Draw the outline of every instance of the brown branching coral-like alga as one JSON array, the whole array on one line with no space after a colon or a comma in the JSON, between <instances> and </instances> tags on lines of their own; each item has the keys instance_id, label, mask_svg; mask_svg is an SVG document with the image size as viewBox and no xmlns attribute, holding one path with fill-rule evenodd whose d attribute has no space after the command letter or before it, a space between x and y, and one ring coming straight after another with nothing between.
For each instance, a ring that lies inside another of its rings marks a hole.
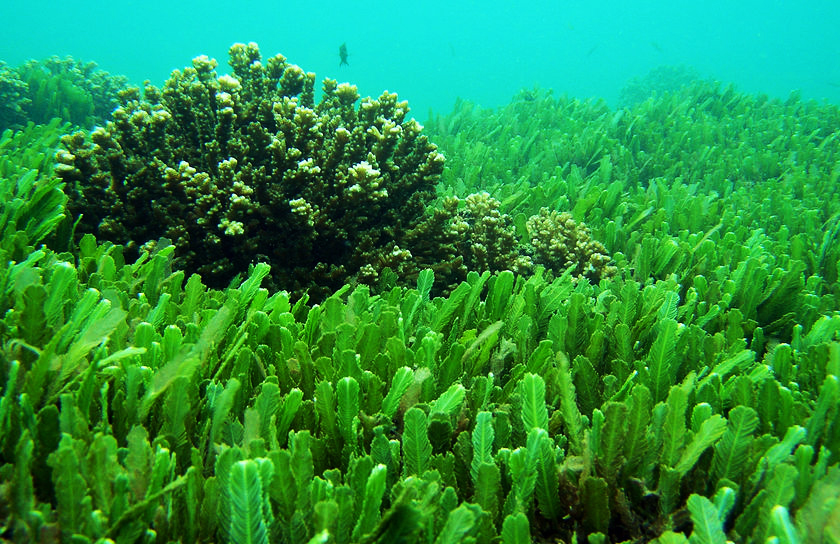
<instances>
[{"instance_id":1,"label":"brown branching coral-like alga","mask_svg":"<svg viewBox=\"0 0 840 544\"><path fill-rule=\"evenodd\" d=\"M272 265L271 285L298 293L308 290L317 298L348 281L373 281L382 267L411 268L412 253L405 236L420 224L445 160L421 132L422 127L408 115L408 104L387 91L377 99L361 99L355 86L324 79L322 99L314 103L314 76L278 55L263 60L256 45L235 44L230 51L231 75L217 75L215 60L200 56L184 71L174 71L161 90L148 85L142 98L138 89L122 93L123 105L114 111L112 121L88 134L80 132L63 138L66 151L59 152L57 172L67 184L71 213L83 215L77 233L92 232L99 237L137 249L164 236L176 245L176 264L191 272L198 272L211 285L222 286L256 260Z\"/></svg>"}]
</instances>

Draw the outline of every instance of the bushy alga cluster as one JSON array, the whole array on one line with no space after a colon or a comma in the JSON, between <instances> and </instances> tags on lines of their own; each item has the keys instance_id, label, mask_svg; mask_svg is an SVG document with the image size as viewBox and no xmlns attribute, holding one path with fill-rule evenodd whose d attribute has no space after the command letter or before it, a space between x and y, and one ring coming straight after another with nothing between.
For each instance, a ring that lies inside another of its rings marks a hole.
<instances>
[{"instance_id":1,"label":"bushy alga cluster","mask_svg":"<svg viewBox=\"0 0 840 544\"><path fill-rule=\"evenodd\" d=\"M516 236L512 218L500 211L500 202L485 192L469 194L464 200L464 207L454 215L451 226L455 234L454 240L460 254L464 255L468 270L490 271L511 270L522 275L531 271L532 263L529 258L521 253L519 241ZM450 196L444 206L454 209L459 199Z\"/></svg>"},{"instance_id":2,"label":"bushy alga cluster","mask_svg":"<svg viewBox=\"0 0 840 544\"><path fill-rule=\"evenodd\" d=\"M314 77L279 55L263 60L256 44L235 44L230 51L231 75L217 75L217 61L200 56L184 71L175 71L161 89L147 85L142 96L138 88L121 92L122 106L114 111L112 121L88 134L80 131L63 139L66 150L58 153L57 173L66 183L71 214L81 216L77 234L91 232L137 253L165 237L176 246L176 265L201 276L210 286L224 286L256 261L272 264L270 287L286 289L298 296L307 291L316 301L348 282L375 283L387 267L404 282L412 283L420 269L433 268L444 286L464 280L468 270L530 272L537 263L561 273L576 257L584 262L575 272L597 281L607 261L603 248L588 242L588 234L564 218L554 229L555 216L535 225L535 236L554 237L532 247L520 241L510 217L499 210L499 202L485 193L443 200L441 206L431 206L444 160L396 95L385 91L378 99L360 98L355 86L325 79L321 101L314 103Z\"/></svg>"},{"instance_id":3,"label":"bushy alga cluster","mask_svg":"<svg viewBox=\"0 0 840 544\"><path fill-rule=\"evenodd\" d=\"M360 99L356 86L325 79L321 101L314 103L315 75L287 62L281 54L262 60L257 44L235 44L230 51L231 75L217 75L215 60L199 56L184 71L174 71L161 90L147 84L142 97L138 88L121 93L122 106L114 111L112 121L88 134L79 132L64 138L65 151L58 153L58 174L67 184L70 212L81 217L78 233L90 232L136 251L164 237L176 245L176 264L199 274L211 285L223 286L257 260L272 264L271 285L300 294L307 289L316 298L349 281L373 282L385 266L405 275L433 247L407 248L409 231L419 240L418 229L443 167L444 158L421 132L422 128L408 113L408 104L387 91L377 99Z\"/></svg>"},{"instance_id":4,"label":"bushy alga cluster","mask_svg":"<svg viewBox=\"0 0 840 544\"><path fill-rule=\"evenodd\" d=\"M463 199L451 196L442 199L440 209L430 222L434 225L424 225L423 234L427 242L447 252L444 258L436 263L428 263L447 284L451 285L463 280L469 270L494 272L509 270L525 275L533 273L535 266L544 266L554 277L571 268L572 278L584 277L595 283L616 273L605 246L591 238L589 229L582 222L576 222L568 212L561 213L544 207L524 222L524 232L519 233L510 214L502 213L500 200L483 191L471 194Z\"/></svg>"},{"instance_id":5,"label":"bushy alga cluster","mask_svg":"<svg viewBox=\"0 0 840 544\"><path fill-rule=\"evenodd\" d=\"M535 262L543 265L557 274L571 267L573 277L585 277L596 284L602 278L609 277L615 274L617 268L610 264L611 259L604 245L591 238L589 227L581 222L576 222L569 212L558 212L544 207L527 220L527 228Z\"/></svg>"}]
</instances>

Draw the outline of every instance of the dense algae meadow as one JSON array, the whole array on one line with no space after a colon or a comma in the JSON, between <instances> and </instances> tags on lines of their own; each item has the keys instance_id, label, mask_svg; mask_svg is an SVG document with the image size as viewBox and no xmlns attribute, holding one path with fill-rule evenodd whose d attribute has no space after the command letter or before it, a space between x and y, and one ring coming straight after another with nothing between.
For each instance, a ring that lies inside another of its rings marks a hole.
<instances>
[{"instance_id":1,"label":"dense algae meadow","mask_svg":"<svg viewBox=\"0 0 840 544\"><path fill-rule=\"evenodd\" d=\"M653 92L637 80L619 106L525 89L502 108L486 110L465 101L421 126L394 93L362 99L353 85L317 79L279 55L264 59L254 43L231 47L229 74L202 56L158 87L132 88L123 80L67 58L0 70L0 230L0 535L4 542L479 543L574 542L811 543L840 541L840 108L831 104L745 94L730 86L691 78Z\"/></svg>"}]
</instances>

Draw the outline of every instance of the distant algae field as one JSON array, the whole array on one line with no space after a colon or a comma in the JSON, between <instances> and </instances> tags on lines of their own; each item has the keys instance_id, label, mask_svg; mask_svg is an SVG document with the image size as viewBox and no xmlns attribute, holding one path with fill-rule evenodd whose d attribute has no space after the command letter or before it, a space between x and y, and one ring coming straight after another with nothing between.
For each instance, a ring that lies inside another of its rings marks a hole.
<instances>
[{"instance_id":1,"label":"distant algae field","mask_svg":"<svg viewBox=\"0 0 840 544\"><path fill-rule=\"evenodd\" d=\"M141 88L68 56L0 68L0 292L0 540L13 543L539 543L780 544L840 542L840 105L746 94L681 68L663 67L628 84L619 106L524 89L504 107L487 110L464 100L421 126L395 93L362 99L355 85L317 78L280 55L265 58L254 43L231 46L228 71L203 55L159 86Z\"/></svg>"}]
</instances>

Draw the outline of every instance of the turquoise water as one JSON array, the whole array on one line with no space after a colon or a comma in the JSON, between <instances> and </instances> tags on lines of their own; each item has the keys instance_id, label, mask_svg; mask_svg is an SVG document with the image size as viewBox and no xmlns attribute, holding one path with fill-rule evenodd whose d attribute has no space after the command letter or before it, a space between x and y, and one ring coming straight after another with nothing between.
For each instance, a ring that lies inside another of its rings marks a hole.
<instances>
[{"instance_id":1,"label":"turquoise water","mask_svg":"<svg viewBox=\"0 0 840 544\"><path fill-rule=\"evenodd\" d=\"M60 3L53 0L3 1L0 5L3 35L0 41L0 59L12 65L57 54L95 61L108 72L127 75L134 82L162 83L172 69L186 66L193 57L203 53L220 60L220 74L226 71L227 50L233 42L258 42L265 57L279 52L308 71L359 85L362 95L377 95L386 88L409 100L416 117L425 120L430 109L447 113L458 96L486 106L504 105L520 88L537 86L580 97L602 97L613 103L627 80L660 65L684 65L696 68L701 75L736 84L741 90L785 97L793 90L801 90L803 97L840 102L840 2L834 0L814 2L718 0L701 2L661 1L475 2L337 2L328 0L312 3L256 0L247 2L103 1ZM339 66L339 46L346 41L350 66Z\"/></svg>"}]
</instances>

